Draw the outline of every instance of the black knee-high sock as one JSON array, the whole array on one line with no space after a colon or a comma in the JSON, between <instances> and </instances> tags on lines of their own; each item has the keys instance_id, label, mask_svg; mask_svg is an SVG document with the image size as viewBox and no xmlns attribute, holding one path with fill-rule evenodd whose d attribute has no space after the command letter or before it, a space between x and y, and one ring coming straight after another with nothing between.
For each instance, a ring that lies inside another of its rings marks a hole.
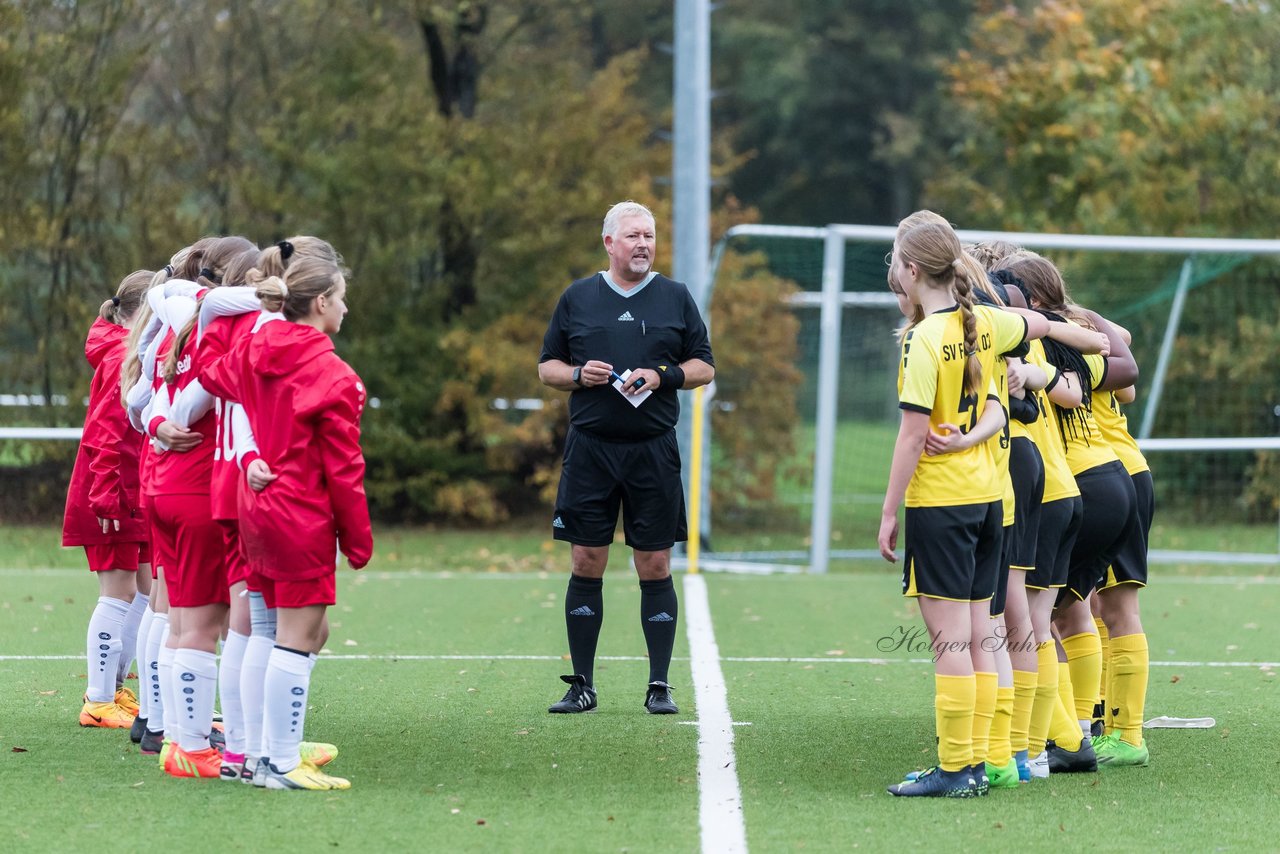
<instances>
[{"instance_id":1,"label":"black knee-high sock","mask_svg":"<svg viewBox=\"0 0 1280 854\"><path fill-rule=\"evenodd\" d=\"M593 685L594 658L603 618L603 597L602 592L603 580L571 575L565 599L565 615L568 638L574 673L585 676L588 685Z\"/></svg>"},{"instance_id":2,"label":"black knee-high sock","mask_svg":"<svg viewBox=\"0 0 1280 854\"><path fill-rule=\"evenodd\" d=\"M663 580L640 581L641 595L641 619L649 655L650 669L650 682L656 681L667 682L669 666L676 634L678 605L673 579L669 576Z\"/></svg>"}]
</instances>

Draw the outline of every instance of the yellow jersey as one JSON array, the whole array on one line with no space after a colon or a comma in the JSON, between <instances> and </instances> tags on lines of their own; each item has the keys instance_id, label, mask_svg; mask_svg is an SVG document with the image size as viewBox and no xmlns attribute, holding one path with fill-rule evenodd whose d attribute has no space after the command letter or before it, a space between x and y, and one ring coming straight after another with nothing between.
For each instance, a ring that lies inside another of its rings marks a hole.
<instances>
[{"instance_id":1,"label":"yellow jersey","mask_svg":"<svg viewBox=\"0 0 1280 854\"><path fill-rule=\"evenodd\" d=\"M1118 459L1117 455L1098 427L1090 406L1074 410L1075 418L1066 424L1065 437L1067 462L1074 476L1085 471ZM1091 385L1089 390L1091 394L1105 380L1106 358L1095 353L1083 356L1090 372Z\"/></svg>"},{"instance_id":2,"label":"yellow jersey","mask_svg":"<svg viewBox=\"0 0 1280 854\"><path fill-rule=\"evenodd\" d=\"M1044 348L1040 341L1032 340L1026 361L1039 367L1045 371L1048 381L1046 388L1035 392L1036 400L1040 410L1040 416L1035 422L1025 425L1028 437L1036 444L1043 461L1045 476L1043 503L1078 496L1080 492L1066 458L1065 447L1060 431L1057 413L1048 396L1048 391L1059 378L1059 371L1046 360Z\"/></svg>"},{"instance_id":3,"label":"yellow jersey","mask_svg":"<svg viewBox=\"0 0 1280 854\"><path fill-rule=\"evenodd\" d=\"M964 433L973 428L981 414L987 394L964 394L964 375L967 358L962 316L958 306L928 315L903 337L898 380L900 408L929 414L931 430L944 423L957 424ZM986 503L1001 499L1004 491L990 442L984 442L960 452L935 456L921 455L907 489L905 501L907 507L953 506ZM1027 324L1022 316L980 305L974 307L977 335L977 354L982 368L982 390L989 392L999 355L1015 348L1026 338Z\"/></svg>"},{"instance_id":4,"label":"yellow jersey","mask_svg":"<svg viewBox=\"0 0 1280 854\"><path fill-rule=\"evenodd\" d=\"M1132 475L1151 470L1147 462L1134 439L1128 430L1127 419L1123 412L1114 392L1104 392L1095 390L1092 394L1093 415L1097 425L1128 473Z\"/></svg>"}]
</instances>

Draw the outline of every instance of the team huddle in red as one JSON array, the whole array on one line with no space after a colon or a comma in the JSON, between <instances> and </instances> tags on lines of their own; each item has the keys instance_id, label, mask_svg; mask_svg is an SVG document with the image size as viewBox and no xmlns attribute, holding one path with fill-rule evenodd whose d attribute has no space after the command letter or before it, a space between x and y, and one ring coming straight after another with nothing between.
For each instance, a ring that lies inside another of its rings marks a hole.
<instances>
[{"instance_id":1,"label":"team huddle in red","mask_svg":"<svg viewBox=\"0 0 1280 854\"><path fill-rule=\"evenodd\" d=\"M335 354L333 342L347 311L345 269L330 243L302 235L261 250L243 237L205 238L178 252L161 272L139 271L126 276L89 331L85 354L94 371L84 432L67 499L62 544L83 547L101 592L87 632L88 685L80 725L123 729L172 776L238 780L268 789L348 789L349 781L320 770L338 755L332 744L302 741L312 669L328 635L326 608L336 602L335 571L340 554L359 570L373 555L359 428L366 392L357 374ZM142 676L137 696L124 683L134 659ZM215 691L223 715L214 721Z\"/></svg>"}]
</instances>

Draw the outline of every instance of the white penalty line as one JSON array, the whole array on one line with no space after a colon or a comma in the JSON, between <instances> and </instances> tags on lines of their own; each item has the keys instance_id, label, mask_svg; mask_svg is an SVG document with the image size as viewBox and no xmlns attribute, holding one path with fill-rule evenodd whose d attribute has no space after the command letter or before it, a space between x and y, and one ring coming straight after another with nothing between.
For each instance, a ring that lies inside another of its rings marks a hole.
<instances>
[{"instance_id":1,"label":"white penalty line","mask_svg":"<svg viewBox=\"0 0 1280 854\"><path fill-rule=\"evenodd\" d=\"M685 575L683 584L685 624L690 650L691 676L694 685L698 732L699 814L702 852L747 853L741 792L736 770L733 721L729 711L726 685L720 665L720 656L713 628L705 581L702 575Z\"/></svg>"},{"instance_id":2,"label":"white penalty line","mask_svg":"<svg viewBox=\"0 0 1280 854\"><path fill-rule=\"evenodd\" d=\"M567 660L565 656L521 654L339 654L324 650L321 654L321 661L338 661L394 662L399 661L532 661L547 662ZM932 659L924 658L891 659L887 658L815 657L717 656L717 661L733 663L794 664L862 664L867 665L932 664ZM1264 670L1280 669L1280 662L1256 661L1153 661L1148 664L1154 667L1250 668ZM20 655L16 654L0 654L0 661L84 661L85 654ZM648 662L647 656L596 656L597 661L636 662ZM672 661L697 661L697 655L693 658L673 657ZM692 633L692 620L686 612L688 627ZM695 674L695 698L700 697L696 689L698 678ZM719 676L722 691L723 675Z\"/></svg>"},{"instance_id":3,"label":"white penalty line","mask_svg":"<svg viewBox=\"0 0 1280 854\"><path fill-rule=\"evenodd\" d=\"M480 579L498 581L563 581L568 573L543 570L490 572L481 570L470 571L454 570L366 570L339 575L348 583L359 585L368 581L424 580L428 581ZM1280 576L1253 575L1163 576L1158 574L1150 580L1149 588L1156 589L1168 585L1280 586ZM0 569L0 576L53 577L65 575L89 575L88 568L44 567L23 569L4 567ZM881 580L885 577L882 573L842 572L817 577L834 581L864 582L869 579ZM717 576L732 579L756 579L760 578L789 579L800 573L764 575L757 573L724 573Z\"/></svg>"}]
</instances>

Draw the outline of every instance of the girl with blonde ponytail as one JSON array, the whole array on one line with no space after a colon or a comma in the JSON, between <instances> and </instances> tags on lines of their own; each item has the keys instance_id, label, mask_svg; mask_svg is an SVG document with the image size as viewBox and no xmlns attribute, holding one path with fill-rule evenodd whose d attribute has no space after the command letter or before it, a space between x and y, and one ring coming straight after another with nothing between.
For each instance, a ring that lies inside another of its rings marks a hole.
<instances>
[{"instance_id":1,"label":"girl with blonde ponytail","mask_svg":"<svg viewBox=\"0 0 1280 854\"><path fill-rule=\"evenodd\" d=\"M975 756L976 712L981 700L975 671L991 675L986 709L994 709L995 680L988 637L990 601L995 593L1000 561L1003 486L988 439L1004 426L1004 408L985 403L998 395L993 384L997 357L1048 331L1048 321L1032 312L1022 315L974 304L974 286L957 235L941 217L922 210L901 223L891 256L889 278L909 304L920 308L923 317L904 337L898 376L902 421L894 452L877 541L885 560L897 562L898 508L905 501L903 592L916 599L935 647L935 700L939 764L888 789L892 795L907 797L972 797L986 793L985 755Z\"/></svg>"}]
</instances>

